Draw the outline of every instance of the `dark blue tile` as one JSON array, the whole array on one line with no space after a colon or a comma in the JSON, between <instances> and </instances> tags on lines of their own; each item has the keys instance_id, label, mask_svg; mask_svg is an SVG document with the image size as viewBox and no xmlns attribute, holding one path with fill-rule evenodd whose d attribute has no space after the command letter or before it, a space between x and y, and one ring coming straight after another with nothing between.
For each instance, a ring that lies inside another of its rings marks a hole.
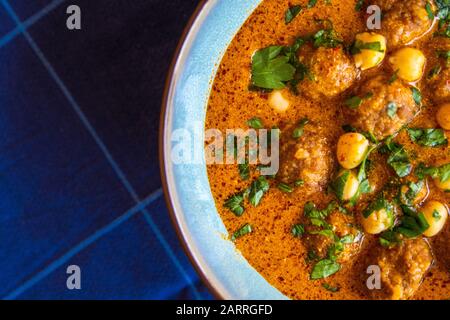
<instances>
[{"instance_id":1,"label":"dark blue tile","mask_svg":"<svg viewBox=\"0 0 450 320\"><path fill-rule=\"evenodd\" d=\"M7 294L54 259L125 211L134 204L108 163L46 70L31 50L22 36L0 50L0 235L0 296Z\"/></svg>"},{"instance_id":2,"label":"dark blue tile","mask_svg":"<svg viewBox=\"0 0 450 320\"><path fill-rule=\"evenodd\" d=\"M16 26L14 22L7 13L4 8L0 5L0 43L2 42L1 38L7 34L9 32L13 30L15 26Z\"/></svg>"},{"instance_id":3,"label":"dark blue tile","mask_svg":"<svg viewBox=\"0 0 450 320\"><path fill-rule=\"evenodd\" d=\"M149 209L149 215L154 223L167 240L175 255L180 262L189 273L194 275L195 280L197 283L199 277L195 271L186 253L185 253L181 243L176 233L168 212L164 198L162 197L155 201ZM213 297L203 283L199 282L197 288L203 299L212 299ZM185 293L183 291L178 294L178 298L183 298ZM186 292L189 292L190 287L186 287ZM149 223L148 219L145 220Z\"/></svg>"},{"instance_id":4,"label":"dark blue tile","mask_svg":"<svg viewBox=\"0 0 450 320\"><path fill-rule=\"evenodd\" d=\"M157 245L158 241L140 214L138 214L76 255L57 270L17 298L22 299L156 299L179 298L180 292L184 294L183 298L193 298L192 289L186 287L186 282L174 266L161 246ZM69 265L78 265L81 270L81 290L68 290L66 286L67 275L66 270ZM188 271L193 278L192 271Z\"/></svg>"},{"instance_id":5,"label":"dark blue tile","mask_svg":"<svg viewBox=\"0 0 450 320\"><path fill-rule=\"evenodd\" d=\"M158 132L161 100L166 74L172 55L185 24L198 1L190 0L176 2L163 0L95 0L80 0L73 2L81 7L82 13L82 30L71 31L61 27L61 18L65 12L65 5L56 9L30 29L31 34L75 97L86 115L95 127L141 197L145 196L160 186L158 162Z\"/></svg>"},{"instance_id":6,"label":"dark blue tile","mask_svg":"<svg viewBox=\"0 0 450 320\"><path fill-rule=\"evenodd\" d=\"M25 20L31 16L42 10L44 8L49 5L53 2L59 3L60 1L64 6L64 3L67 3L65 7L69 6L69 2L62 0L31 0L33 1L27 0L9 0L9 3L16 13L21 20Z\"/></svg>"}]
</instances>

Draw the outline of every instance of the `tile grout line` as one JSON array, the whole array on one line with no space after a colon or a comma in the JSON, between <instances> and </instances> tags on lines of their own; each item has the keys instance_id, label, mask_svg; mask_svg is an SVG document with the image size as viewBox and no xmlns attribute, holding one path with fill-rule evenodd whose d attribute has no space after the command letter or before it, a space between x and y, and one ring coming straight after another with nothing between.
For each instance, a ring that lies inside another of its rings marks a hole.
<instances>
[{"instance_id":1,"label":"tile grout line","mask_svg":"<svg viewBox=\"0 0 450 320\"><path fill-rule=\"evenodd\" d=\"M42 9L33 15L22 22L23 28L27 29L36 23L63 3L68 0L54 0L53 2L47 5ZM17 37L21 32L20 28L16 26L13 30L10 31L0 38L0 48L6 45Z\"/></svg>"},{"instance_id":2,"label":"tile grout line","mask_svg":"<svg viewBox=\"0 0 450 320\"><path fill-rule=\"evenodd\" d=\"M33 50L56 83L64 95L68 100L71 106L80 119L81 121L105 156L115 172L119 179L130 194L136 203L140 202L138 195L119 166L113 158L106 146L88 120L73 96L58 75L43 53L22 24L20 20L10 5L7 0L1 0L2 4L8 13L17 25L21 33L22 33ZM202 299L200 294L187 273L185 272L170 246L153 220L150 216L146 208L140 210L144 215L153 232L157 235L158 240L165 250L167 254L181 274L191 287L197 299Z\"/></svg>"},{"instance_id":3,"label":"tile grout line","mask_svg":"<svg viewBox=\"0 0 450 320\"><path fill-rule=\"evenodd\" d=\"M163 193L161 187L143 200L138 204L131 208L108 224L94 232L94 233L76 245L71 249L50 264L27 281L11 292L5 297L2 299L6 300L10 300L14 299L50 274L74 256L102 237L109 233L134 216L147 206L159 198Z\"/></svg>"}]
</instances>

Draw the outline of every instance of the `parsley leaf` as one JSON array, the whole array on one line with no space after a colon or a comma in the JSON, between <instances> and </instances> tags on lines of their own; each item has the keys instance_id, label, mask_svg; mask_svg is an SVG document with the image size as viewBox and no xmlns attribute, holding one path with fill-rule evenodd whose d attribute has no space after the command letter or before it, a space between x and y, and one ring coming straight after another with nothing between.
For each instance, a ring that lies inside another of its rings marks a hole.
<instances>
[{"instance_id":1,"label":"parsley leaf","mask_svg":"<svg viewBox=\"0 0 450 320\"><path fill-rule=\"evenodd\" d=\"M409 135L412 141L422 146L431 147L437 147L447 145L448 141L443 130L441 129L429 129L411 128L407 130Z\"/></svg>"},{"instance_id":2,"label":"parsley leaf","mask_svg":"<svg viewBox=\"0 0 450 320\"><path fill-rule=\"evenodd\" d=\"M294 18L302 11L302 7L299 5L295 5L288 8L285 13L285 23L288 24L293 21Z\"/></svg>"},{"instance_id":3,"label":"parsley leaf","mask_svg":"<svg viewBox=\"0 0 450 320\"><path fill-rule=\"evenodd\" d=\"M224 202L224 207L230 209L237 217L241 216L244 212L243 201L244 203L244 194L242 193L238 193L234 195L233 195L228 199Z\"/></svg>"},{"instance_id":4,"label":"parsley leaf","mask_svg":"<svg viewBox=\"0 0 450 320\"><path fill-rule=\"evenodd\" d=\"M302 237L304 235L305 231L305 229L303 225L301 224L297 224L293 226L291 231L293 236L296 237Z\"/></svg>"},{"instance_id":5,"label":"parsley leaf","mask_svg":"<svg viewBox=\"0 0 450 320\"><path fill-rule=\"evenodd\" d=\"M236 240L237 239L254 231L251 225L250 224L246 224L240 228L236 231L234 232L231 238L231 241L235 242Z\"/></svg>"},{"instance_id":6,"label":"parsley leaf","mask_svg":"<svg viewBox=\"0 0 450 320\"><path fill-rule=\"evenodd\" d=\"M296 71L296 68L289 63L289 57L283 54L282 55L283 46L271 46L260 50L255 53L252 59L252 84L258 87L268 89L281 89L285 87L287 82L293 79Z\"/></svg>"},{"instance_id":7,"label":"parsley leaf","mask_svg":"<svg viewBox=\"0 0 450 320\"><path fill-rule=\"evenodd\" d=\"M397 113L397 104L394 102L389 102L387 106L387 114L391 119L395 117Z\"/></svg>"},{"instance_id":8,"label":"parsley leaf","mask_svg":"<svg viewBox=\"0 0 450 320\"><path fill-rule=\"evenodd\" d=\"M344 42L343 41L339 36L334 30L335 29L322 29L317 32L313 37L313 41L314 47L319 48L317 47L335 48L342 44Z\"/></svg>"},{"instance_id":9,"label":"parsley leaf","mask_svg":"<svg viewBox=\"0 0 450 320\"><path fill-rule=\"evenodd\" d=\"M399 177L404 177L409 175L412 170L412 166L409 160L409 157L406 151L402 145L392 141L393 137L389 137L386 141L384 146L379 151L386 153L390 153L387 162L389 164Z\"/></svg>"},{"instance_id":10,"label":"parsley leaf","mask_svg":"<svg viewBox=\"0 0 450 320\"><path fill-rule=\"evenodd\" d=\"M420 106L422 102L422 95L420 91L420 90L415 87L411 87L412 95L415 102L418 106Z\"/></svg>"},{"instance_id":11,"label":"parsley leaf","mask_svg":"<svg viewBox=\"0 0 450 320\"><path fill-rule=\"evenodd\" d=\"M264 127L262 120L258 117L253 117L247 121L247 125L252 128L255 129L263 129Z\"/></svg>"},{"instance_id":12,"label":"parsley leaf","mask_svg":"<svg viewBox=\"0 0 450 320\"><path fill-rule=\"evenodd\" d=\"M321 279L326 278L334 274L340 270L341 269L341 265L335 261L331 259L323 259L316 263L311 273L310 279L313 280Z\"/></svg>"},{"instance_id":13,"label":"parsley leaf","mask_svg":"<svg viewBox=\"0 0 450 320\"><path fill-rule=\"evenodd\" d=\"M269 189L269 183L265 177L264 176L260 176L254 181L252 183L249 190L249 200L251 205L255 207L259 205L261 200L264 195Z\"/></svg>"}]
</instances>

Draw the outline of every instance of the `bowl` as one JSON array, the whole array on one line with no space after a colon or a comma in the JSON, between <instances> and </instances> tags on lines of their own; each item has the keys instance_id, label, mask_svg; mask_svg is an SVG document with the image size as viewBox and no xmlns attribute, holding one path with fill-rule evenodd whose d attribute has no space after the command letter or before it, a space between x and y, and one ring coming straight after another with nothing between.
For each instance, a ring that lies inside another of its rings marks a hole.
<instances>
[{"instance_id":1,"label":"bowl","mask_svg":"<svg viewBox=\"0 0 450 320\"><path fill-rule=\"evenodd\" d=\"M228 238L228 233L217 211L208 180L203 144L206 109L213 80L222 57L231 41L242 25L261 1L257 0L209 0L201 3L191 19L179 45L167 80L162 109L160 133L160 151L161 173L166 199L173 222L186 251L198 272L216 297L224 299L287 299L284 295L268 283L243 257Z\"/></svg>"}]
</instances>

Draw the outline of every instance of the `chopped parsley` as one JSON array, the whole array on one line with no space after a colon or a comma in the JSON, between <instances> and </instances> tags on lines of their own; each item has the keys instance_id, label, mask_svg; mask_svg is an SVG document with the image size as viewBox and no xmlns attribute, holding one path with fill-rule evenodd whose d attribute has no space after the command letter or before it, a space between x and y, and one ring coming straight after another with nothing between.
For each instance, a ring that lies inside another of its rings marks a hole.
<instances>
[{"instance_id":1,"label":"chopped parsley","mask_svg":"<svg viewBox=\"0 0 450 320\"><path fill-rule=\"evenodd\" d=\"M325 289L329 291L334 293L339 291L339 287L335 286L333 286L327 283L323 283L322 286Z\"/></svg>"},{"instance_id":2,"label":"chopped parsley","mask_svg":"<svg viewBox=\"0 0 450 320\"><path fill-rule=\"evenodd\" d=\"M247 125L252 128L255 129L263 129L264 127L262 120L258 117L253 117L247 121Z\"/></svg>"},{"instance_id":3,"label":"chopped parsley","mask_svg":"<svg viewBox=\"0 0 450 320\"><path fill-rule=\"evenodd\" d=\"M269 190L270 186L268 181L267 180L264 176L260 176L254 181L252 183L249 189L249 193L248 195L250 204L255 207L259 205L261 200L265 193Z\"/></svg>"},{"instance_id":4,"label":"chopped parsley","mask_svg":"<svg viewBox=\"0 0 450 320\"><path fill-rule=\"evenodd\" d=\"M346 106L352 109L357 109L363 102L365 100L369 99L373 97L373 93L371 92L370 92L365 95L362 98L358 96L354 96L346 100L344 103Z\"/></svg>"},{"instance_id":5,"label":"chopped parsley","mask_svg":"<svg viewBox=\"0 0 450 320\"><path fill-rule=\"evenodd\" d=\"M414 208L404 205L401 206L404 215L400 218L400 223L395 229L395 231L403 235L408 238L415 238L421 235L430 227L423 213L417 212Z\"/></svg>"},{"instance_id":6,"label":"chopped parsley","mask_svg":"<svg viewBox=\"0 0 450 320\"><path fill-rule=\"evenodd\" d=\"M296 69L293 65L289 63L290 58L283 53L283 46L271 46L260 50L255 53L252 59L252 85L266 89L281 89L285 87L287 82L293 79Z\"/></svg>"},{"instance_id":7,"label":"chopped parsley","mask_svg":"<svg viewBox=\"0 0 450 320\"><path fill-rule=\"evenodd\" d=\"M412 170L412 166L409 160L409 157L406 151L402 145L393 141L393 136L387 138L384 145L380 150L381 152L385 153L389 153L389 156L387 162L389 164L399 177L404 177L409 175Z\"/></svg>"},{"instance_id":8,"label":"chopped parsley","mask_svg":"<svg viewBox=\"0 0 450 320\"><path fill-rule=\"evenodd\" d=\"M432 166L428 167L422 163L420 164L419 164L415 171L416 176L420 179L424 179L426 176L430 176L434 179L438 179L443 183L444 183L450 180L450 163L437 167Z\"/></svg>"},{"instance_id":9,"label":"chopped parsley","mask_svg":"<svg viewBox=\"0 0 450 320\"><path fill-rule=\"evenodd\" d=\"M225 201L224 206L226 208L227 208L237 216L242 216L243 212L244 214L244 209L243 205L244 201L244 193L241 192L231 196L230 198Z\"/></svg>"},{"instance_id":10,"label":"chopped parsley","mask_svg":"<svg viewBox=\"0 0 450 320\"><path fill-rule=\"evenodd\" d=\"M419 89L415 87L411 87L412 95L413 99L418 106L420 106L422 102L422 95Z\"/></svg>"},{"instance_id":11,"label":"chopped parsley","mask_svg":"<svg viewBox=\"0 0 450 320\"><path fill-rule=\"evenodd\" d=\"M314 47L318 48L321 47L331 48L335 48L341 45L342 45L343 41L334 29L322 29L317 32L313 37L313 43Z\"/></svg>"},{"instance_id":12,"label":"chopped parsley","mask_svg":"<svg viewBox=\"0 0 450 320\"><path fill-rule=\"evenodd\" d=\"M442 67L439 65L437 65L433 67L429 72L427 76L428 79L430 80L437 76L438 75L439 75L442 70Z\"/></svg>"},{"instance_id":13,"label":"chopped parsley","mask_svg":"<svg viewBox=\"0 0 450 320\"><path fill-rule=\"evenodd\" d=\"M247 223L232 234L231 241L235 242L237 239L254 231L251 225Z\"/></svg>"},{"instance_id":14,"label":"chopped parsley","mask_svg":"<svg viewBox=\"0 0 450 320\"><path fill-rule=\"evenodd\" d=\"M305 229L303 225L301 224L297 224L292 227L291 232L294 237L299 237L299 238L303 236L305 232Z\"/></svg>"},{"instance_id":15,"label":"chopped parsley","mask_svg":"<svg viewBox=\"0 0 450 320\"><path fill-rule=\"evenodd\" d=\"M417 182L408 182L406 185L407 189L406 192L402 192L402 190L400 190L399 197L400 197L400 201L405 204L410 206L414 204L414 201L423 188L424 188L425 184L424 180L420 180Z\"/></svg>"},{"instance_id":16,"label":"chopped parsley","mask_svg":"<svg viewBox=\"0 0 450 320\"><path fill-rule=\"evenodd\" d=\"M278 185L278 189L283 192L286 193L292 193L294 190L291 186L285 183L279 183Z\"/></svg>"},{"instance_id":17,"label":"chopped parsley","mask_svg":"<svg viewBox=\"0 0 450 320\"><path fill-rule=\"evenodd\" d=\"M315 264L311 273L310 278L312 280L316 280L326 278L336 273L341 269L341 265L339 263L332 259L324 259L322 260L321 260Z\"/></svg>"},{"instance_id":18,"label":"chopped parsley","mask_svg":"<svg viewBox=\"0 0 450 320\"><path fill-rule=\"evenodd\" d=\"M357 0L355 7L355 10L359 12L360 11L361 11L365 3L365 0Z\"/></svg>"},{"instance_id":19,"label":"chopped parsley","mask_svg":"<svg viewBox=\"0 0 450 320\"><path fill-rule=\"evenodd\" d=\"M434 20L435 16L434 15L434 11L433 13L432 7L430 3L431 2L427 2L425 6L426 12L427 10L428 17L430 20Z\"/></svg>"},{"instance_id":20,"label":"chopped parsley","mask_svg":"<svg viewBox=\"0 0 450 320\"><path fill-rule=\"evenodd\" d=\"M301 138L299 137L303 136L304 130L305 125L309 123L309 119L305 118L301 119L303 120L300 120L293 132L292 136L296 139Z\"/></svg>"},{"instance_id":21,"label":"chopped parsley","mask_svg":"<svg viewBox=\"0 0 450 320\"><path fill-rule=\"evenodd\" d=\"M412 141L422 146L431 147L437 147L447 145L448 141L443 130L441 129L434 129L409 128L407 131Z\"/></svg>"},{"instance_id":22,"label":"chopped parsley","mask_svg":"<svg viewBox=\"0 0 450 320\"><path fill-rule=\"evenodd\" d=\"M397 108L398 110L397 104L394 102L390 102L387 104L387 108L386 110L387 114L391 119L395 117L397 113Z\"/></svg>"},{"instance_id":23,"label":"chopped parsley","mask_svg":"<svg viewBox=\"0 0 450 320\"><path fill-rule=\"evenodd\" d=\"M437 221L439 221L442 217L440 213L436 210L434 210L432 214L432 217Z\"/></svg>"},{"instance_id":24,"label":"chopped parsley","mask_svg":"<svg viewBox=\"0 0 450 320\"><path fill-rule=\"evenodd\" d=\"M360 40L356 40L353 44L350 49L350 54L355 55L361 53L361 50L369 50L379 52L385 52L382 48L382 44L379 42L365 42Z\"/></svg>"},{"instance_id":25,"label":"chopped parsley","mask_svg":"<svg viewBox=\"0 0 450 320\"><path fill-rule=\"evenodd\" d=\"M287 24L291 23L296 16L302 11L302 7L299 5L293 5L295 6L291 6L286 10L285 15L285 23Z\"/></svg>"}]
</instances>

